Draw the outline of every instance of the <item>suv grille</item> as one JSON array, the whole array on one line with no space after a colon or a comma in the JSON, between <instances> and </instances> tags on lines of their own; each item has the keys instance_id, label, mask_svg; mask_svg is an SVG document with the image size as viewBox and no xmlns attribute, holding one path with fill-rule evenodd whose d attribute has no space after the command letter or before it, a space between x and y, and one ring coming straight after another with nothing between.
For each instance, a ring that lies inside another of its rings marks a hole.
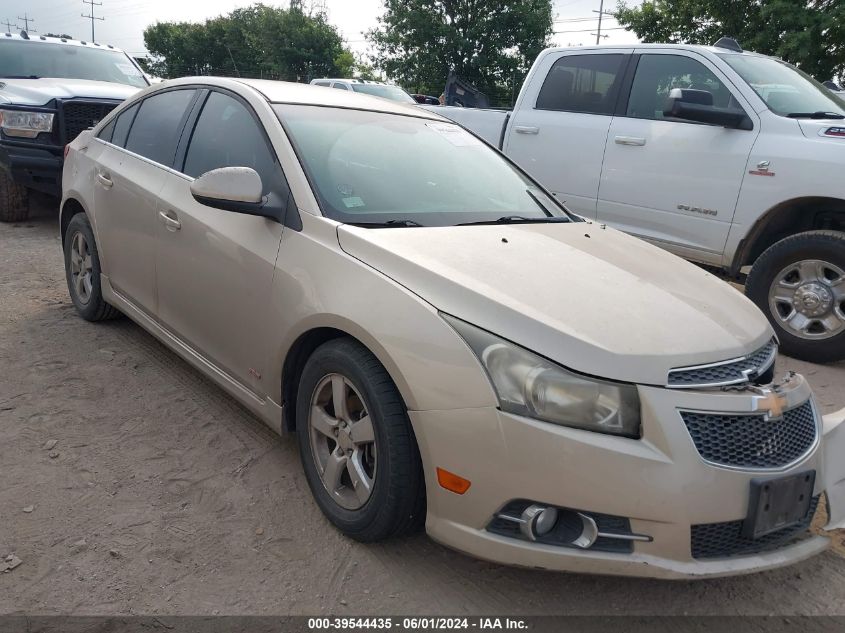
<instances>
[{"instance_id":1,"label":"suv grille","mask_svg":"<svg viewBox=\"0 0 845 633\"><path fill-rule=\"evenodd\" d=\"M64 126L64 143L70 143L83 131L94 125L104 118L107 114L118 105L115 103L104 103L72 101L62 103L62 107Z\"/></svg>"},{"instance_id":2,"label":"suv grille","mask_svg":"<svg viewBox=\"0 0 845 633\"><path fill-rule=\"evenodd\" d=\"M804 519L799 523L768 534L758 539L747 538L742 535L743 520L720 523L693 525L691 529L691 550L693 558L700 559L748 555L777 549L806 534L819 502L819 497L815 496L811 501L809 510Z\"/></svg>"},{"instance_id":3,"label":"suv grille","mask_svg":"<svg viewBox=\"0 0 845 633\"><path fill-rule=\"evenodd\" d=\"M754 353L742 358L707 365L673 369L669 373L667 386L677 388L689 388L705 386L716 386L743 383L764 374L773 366L777 351L777 345L774 339Z\"/></svg>"},{"instance_id":4,"label":"suv grille","mask_svg":"<svg viewBox=\"0 0 845 633\"><path fill-rule=\"evenodd\" d=\"M816 442L818 430L812 402L808 401L802 405L785 412L781 418L767 420L763 414L747 415L728 415L682 411L681 416L701 457L711 463L728 466L748 468L778 468L793 463L810 451Z\"/></svg>"}]
</instances>

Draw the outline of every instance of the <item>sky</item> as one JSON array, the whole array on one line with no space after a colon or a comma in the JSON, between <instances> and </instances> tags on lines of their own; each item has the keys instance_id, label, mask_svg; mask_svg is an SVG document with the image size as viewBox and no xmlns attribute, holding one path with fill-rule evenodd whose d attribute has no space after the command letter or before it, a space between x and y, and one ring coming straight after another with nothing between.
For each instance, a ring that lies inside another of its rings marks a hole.
<instances>
[{"instance_id":1,"label":"sky","mask_svg":"<svg viewBox=\"0 0 845 633\"><path fill-rule=\"evenodd\" d=\"M136 56L145 54L142 32L145 27L157 21L199 21L227 13L236 8L253 4L255 0L94 0L103 3L93 5L94 15L106 19L94 21L96 41L117 46ZM83 13L90 14L91 5L82 0L0 0L0 30L7 30L6 21L11 22L15 31L24 25L23 17L31 18L30 27L40 33L67 33L77 39L90 40L92 21L81 17ZM377 25L377 18L382 12L382 0L314 0L325 4L330 22L337 27L353 52L365 55L369 49L363 33ZM554 5L556 15L554 45L578 45L595 44L595 31L600 0L555 0ZM603 44L629 44L638 41L635 35L619 28L613 19L605 17L602 30L609 37L601 39ZM265 0L265 4L288 7L288 0ZM605 11L614 10L617 0L604 0ZM628 4L639 4L641 0L628 0ZM306 7L312 0L305 0Z\"/></svg>"}]
</instances>

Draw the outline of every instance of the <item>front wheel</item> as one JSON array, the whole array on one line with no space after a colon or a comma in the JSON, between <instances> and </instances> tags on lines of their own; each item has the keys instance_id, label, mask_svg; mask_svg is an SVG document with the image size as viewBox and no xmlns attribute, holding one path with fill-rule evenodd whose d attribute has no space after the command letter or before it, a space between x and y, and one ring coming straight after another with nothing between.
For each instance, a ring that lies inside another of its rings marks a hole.
<instances>
[{"instance_id":1,"label":"front wheel","mask_svg":"<svg viewBox=\"0 0 845 633\"><path fill-rule=\"evenodd\" d=\"M404 403L388 373L371 352L352 338L331 340L316 349L305 365L300 381L296 403L296 421L301 459L308 483L314 497L325 516L346 535L363 542L376 541L410 532L421 525L425 516L424 483L420 457Z\"/></svg>"},{"instance_id":2,"label":"front wheel","mask_svg":"<svg viewBox=\"0 0 845 633\"><path fill-rule=\"evenodd\" d=\"M836 231L809 231L788 237L772 245L755 261L746 283L746 293L768 317L780 339L782 352L792 357L813 362L830 362L845 359L845 233Z\"/></svg>"}]
</instances>

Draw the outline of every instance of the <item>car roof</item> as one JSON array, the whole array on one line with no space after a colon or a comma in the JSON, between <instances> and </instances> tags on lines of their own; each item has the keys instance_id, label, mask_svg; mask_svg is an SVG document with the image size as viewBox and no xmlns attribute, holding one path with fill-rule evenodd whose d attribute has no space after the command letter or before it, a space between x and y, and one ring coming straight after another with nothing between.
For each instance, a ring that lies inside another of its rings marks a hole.
<instances>
[{"instance_id":1,"label":"car roof","mask_svg":"<svg viewBox=\"0 0 845 633\"><path fill-rule=\"evenodd\" d=\"M636 50L649 49L662 49L687 50L700 51L715 54L725 54L740 55L760 57L768 57L752 51L736 51L725 48L707 45L677 44L634 43L627 45L600 45L569 47L556 47L545 49L545 53L567 52L572 51L607 50L617 50L632 49Z\"/></svg>"},{"instance_id":2,"label":"car roof","mask_svg":"<svg viewBox=\"0 0 845 633\"><path fill-rule=\"evenodd\" d=\"M442 121L449 121L441 116L412 104L401 103L373 96L349 91L329 90L323 87L301 83L254 79L230 78L201 76L203 77L187 77L168 81L157 85L164 87L183 84L217 86L237 91L242 90L245 85L257 91L271 103L286 104L309 105L365 110L412 116Z\"/></svg>"},{"instance_id":3,"label":"car roof","mask_svg":"<svg viewBox=\"0 0 845 633\"><path fill-rule=\"evenodd\" d=\"M26 41L35 44L49 43L70 46L83 46L93 48L100 48L120 52L125 52L120 49L109 44L93 43L87 41L45 36L34 33L30 33L24 38L21 34L7 33L0 33L0 41L7 40L13 40Z\"/></svg>"}]
</instances>

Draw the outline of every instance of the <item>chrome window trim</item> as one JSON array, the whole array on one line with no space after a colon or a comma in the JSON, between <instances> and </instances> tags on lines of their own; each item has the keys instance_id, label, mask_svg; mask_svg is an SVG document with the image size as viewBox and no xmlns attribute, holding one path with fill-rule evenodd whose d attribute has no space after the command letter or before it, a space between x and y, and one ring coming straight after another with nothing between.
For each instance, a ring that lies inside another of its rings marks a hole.
<instances>
[{"instance_id":1,"label":"chrome window trim","mask_svg":"<svg viewBox=\"0 0 845 633\"><path fill-rule=\"evenodd\" d=\"M142 161L159 168L173 175L179 176L189 182L193 182L195 179L170 167L161 164L116 145L110 142L106 141L99 137L94 137L94 140L126 154L141 161Z\"/></svg>"}]
</instances>

